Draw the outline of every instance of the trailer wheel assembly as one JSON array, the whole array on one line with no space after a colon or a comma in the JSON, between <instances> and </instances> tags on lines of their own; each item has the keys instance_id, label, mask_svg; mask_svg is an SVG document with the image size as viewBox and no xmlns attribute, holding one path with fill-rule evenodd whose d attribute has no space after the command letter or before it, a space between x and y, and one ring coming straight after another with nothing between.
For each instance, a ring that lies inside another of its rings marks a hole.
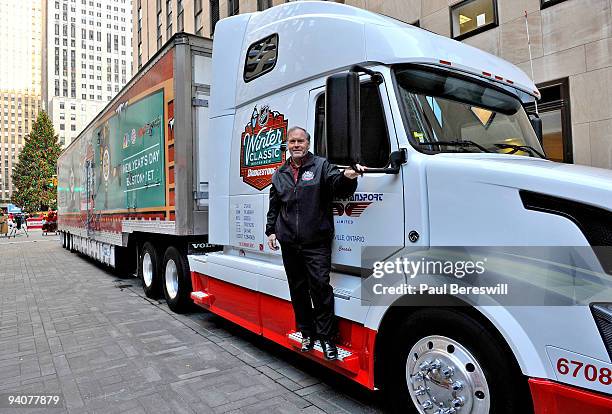
<instances>
[{"instance_id":1,"label":"trailer wheel assembly","mask_svg":"<svg viewBox=\"0 0 612 414\"><path fill-rule=\"evenodd\" d=\"M422 414L435 413L446 413L485 414L492 412L501 414L528 413L532 410L531 400L526 383L518 368L513 362L512 355L504 351L505 347L477 320L451 309L436 309L417 312L399 328L390 355L396 356L387 361L387 387L393 412L410 412Z\"/></svg>"},{"instance_id":2,"label":"trailer wheel assembly","mask_svg":"<svg viewBox=\"0 0 612 414\"><path fill-rule=\"evenodd\" d=\"M143 289L146 296L153 299L156 299L160 297L161 292L160 261L155 247L151 243L147 242L142 246L142 251L139 257L139 276L143 281Z\"/></svg>"},{"instance_id":3,"label":"trailer wheel assembly","mask_svg":"<svg viewBox=\"0 0 612 414\"><path fill-rule=\"evenodd\" d=\"M187 260L176 247L170 246L166 251L164 256L163 267L164 281L163 285L164 295L168 305L171 310L178 313L188 310L192 304L190 296L192 288L191 277Z\"/></svg>"}]
</instances>

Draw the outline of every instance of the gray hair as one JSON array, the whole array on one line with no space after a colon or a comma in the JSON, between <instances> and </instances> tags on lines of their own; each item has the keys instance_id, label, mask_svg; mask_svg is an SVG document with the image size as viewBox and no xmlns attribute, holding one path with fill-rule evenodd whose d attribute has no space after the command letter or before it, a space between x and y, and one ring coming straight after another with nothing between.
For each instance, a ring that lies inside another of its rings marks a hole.
<instances>
[{"instance_id":1,"label":"gray hair","mask_svg":"<svg viewBox=\"0 0 612 414\"><path fill-rule=\"evenodd\" d=\"M297 130L298 130L302 131L305 135L308 142L312 141L311 140L311 137L309 133L303 128L299 126L293 126L287 130L287 137L293 132Z\"/></svg>"}]
</instances>

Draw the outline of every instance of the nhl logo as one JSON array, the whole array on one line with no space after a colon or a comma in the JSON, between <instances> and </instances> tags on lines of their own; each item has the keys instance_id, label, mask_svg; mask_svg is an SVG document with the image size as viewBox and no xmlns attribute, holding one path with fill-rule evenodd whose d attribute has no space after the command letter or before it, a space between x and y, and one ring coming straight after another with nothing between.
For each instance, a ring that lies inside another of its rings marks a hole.
<instances>
[{"instance_id":1,"label":"nhl logo","mask_svg":"<svg viewBox=\"0 0 612 414\"><path fill-rule=\"evenodd\" d=\"M302 175L302 180L305 181L309 181L313 179L314 177L314 173L311 171L305 171Z\"/></svg>"}]
</instances>

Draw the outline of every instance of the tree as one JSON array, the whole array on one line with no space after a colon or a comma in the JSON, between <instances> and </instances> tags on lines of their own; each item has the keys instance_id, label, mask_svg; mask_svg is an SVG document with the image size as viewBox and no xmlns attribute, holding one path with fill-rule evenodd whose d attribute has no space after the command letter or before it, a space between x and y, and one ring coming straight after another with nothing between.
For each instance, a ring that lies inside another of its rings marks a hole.
<instances>
[{"instance_id":1,"label":"tree","mask_svg":"<svg viewBox=\"0 0 612 414\"><path fill-rule=\"evenodd\" d=\"M45 111L40 111L32 129L25 139L25 144L20 153L18 162L13 171L13 182L16 188L12 197L12 202L26 211L31 212L57 208L57 186L50 186L53 176L56 172L56 165L61 149L51 121Z\"/></svg>"}]
</instances>

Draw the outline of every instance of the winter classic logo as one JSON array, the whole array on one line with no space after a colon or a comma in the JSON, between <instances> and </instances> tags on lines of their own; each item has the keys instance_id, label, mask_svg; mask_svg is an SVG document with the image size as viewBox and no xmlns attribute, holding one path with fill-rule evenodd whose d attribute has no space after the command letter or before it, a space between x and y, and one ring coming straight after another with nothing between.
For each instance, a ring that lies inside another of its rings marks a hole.
<instances>
[{"instance_id":1,"label":"winter classic logo","mask_svg":"<svg viewBox=\"0 0 612 414\"><path fill-rule=\"evenodd\" d=\"M259 110L255 107L249 124L246 125L241 137L241 152L240 175L245 183L257 189L261 190L270 185L272 176L276 169L285 162L285 152L281 150L281 143L286 141L286 136L288 123L282 114L270 111L268 106L264 106Z\"/></svg>"}]
</instances>

